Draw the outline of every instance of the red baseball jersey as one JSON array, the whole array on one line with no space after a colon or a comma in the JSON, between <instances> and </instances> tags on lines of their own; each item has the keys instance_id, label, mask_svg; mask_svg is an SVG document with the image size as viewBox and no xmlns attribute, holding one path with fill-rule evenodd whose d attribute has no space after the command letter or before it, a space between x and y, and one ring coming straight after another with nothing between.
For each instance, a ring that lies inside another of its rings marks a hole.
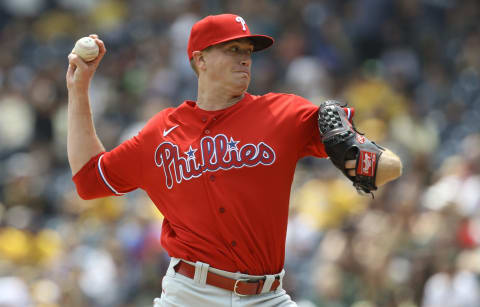
<instances>
[{"instance_id":1,"label":"red baseball jersey","mask_svg":"<svg viewBox=\"0 0 480 307\"><path fill-rule=\"evenodd\" d=\"M278 273L283 269L290 191L297 161L304 156L326 157L317 125L317 106L297 95L272 93L262 96L256 96L246 93L244 98L233 106L217 111L206 111L199 108L194 101L186 101L177 108L168 108L156 114L136 136L112 150L93 157L73 178L80 196L86 199L123 194L138 188L145 190L165 218L162 225L161 243L171 256L193 261L200 261L220 269L257 275Z\"/></svg>"}]
</instances>

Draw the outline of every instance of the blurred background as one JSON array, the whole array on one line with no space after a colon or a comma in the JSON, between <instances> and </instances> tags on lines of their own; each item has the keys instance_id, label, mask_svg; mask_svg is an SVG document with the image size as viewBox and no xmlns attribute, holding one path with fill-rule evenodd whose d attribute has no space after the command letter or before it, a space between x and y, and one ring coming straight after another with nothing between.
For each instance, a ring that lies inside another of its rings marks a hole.
<instances>
[{"instance_id":1,"label":"blurred background","mask_svg":"<svg viewBox=\"0 0 480 307\"><path fill-rule=\"evenodd\" d=\"M277 41L272 49L255 54L250 93L286 92L299 94L317 104L330 97L343 101L356 109L355 124L372 139L398 153L404 164L404 176L377 191L374 199L357 195L352 185L326 160L307 158L298 163L292 194L287 243L285 288L301 307L480 307L480 2L476 0L252 0L237 1L153 0L136 1L106 0L0 0L0 307L150 306L161 293L161 280L170 259L159 244L162 217L142 190L122 197L83 201L76 195L66 157L66 120L67 98L65 79L67 56L77 39L95 32L105 41L108 51L97 72L90 91L97 131L107 150L136 133L151 116L166 107L179 105L185 99L196 99L196 78L187 61L186 46L191 25L205 15L231 12L245 18L252 32L272 35Z\"/></svg>"}]
</instances>

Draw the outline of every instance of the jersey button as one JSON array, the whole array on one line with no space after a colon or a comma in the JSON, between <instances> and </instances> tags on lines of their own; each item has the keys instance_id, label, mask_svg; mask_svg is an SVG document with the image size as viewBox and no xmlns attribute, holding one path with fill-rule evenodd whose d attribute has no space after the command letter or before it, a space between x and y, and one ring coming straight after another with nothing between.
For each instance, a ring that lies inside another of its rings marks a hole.
<instances>
[{"instance_id":1,"label":"jersey button","mask_svg":"<svg viewBox=\"0 0 480 307\"><path fill-rule=\"evenodd\" d=\"M234 247L237 245L236 241L234 240L232 241L231 242L231 246Z\"/></svg>"},{"instance_id":2,"label":"jersey button","mask_svg":"<svg viewBox=\"0 0 480 307\"><path fill-rule=\"evenodd\" d=\"M215 181L215 176L213 175L210 176L210 181L213 181L211 182Z\"/></svg>"},{"instance_id":3,"label":"jersey button","mask_svg":"<svg viewBox=\"0 0 480 307\"><path fill-rule=\"evenodd\" d=\"M203 132L208 135L209 133L210 135L210 130L208 129L207 129Z\"/></svg>"},{"instance_id":4,"label":"jersey button","mask_svg":"<svg viewBox=\"0 0 480 307\"><path fill-rule=\"evenodd\" d=\"M225 208L224 207L220 207L219 210L220 213L224 213L225 212Z\"/></svg>"},{"instance_id":5,"label":"jersey button","mask_svg":"<svg viewBox=\"0 0 480 307\"><path fill-rule=\"evenodd\" d=\"M202 119L202 122L206 122L207 120L207 118L206 117L202 117L201 121Z\"/></svg>"}]
</instances>

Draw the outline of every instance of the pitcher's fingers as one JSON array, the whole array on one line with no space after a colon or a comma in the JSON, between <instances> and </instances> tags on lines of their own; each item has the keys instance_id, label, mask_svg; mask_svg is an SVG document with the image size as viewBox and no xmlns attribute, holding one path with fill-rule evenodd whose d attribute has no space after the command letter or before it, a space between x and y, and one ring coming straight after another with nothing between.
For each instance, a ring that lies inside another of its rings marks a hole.
<instances>
[{"instance_id":1,"label":"pitcher's fingers","mask_svg":"<svg viewBox=\"0 0 480 307\"><path fill-rule=\"evenodd\" d=\"M97 38L96 40L95 38L95 41L97 44L99 48L99 56L103 57L107 50L106 49L105 45L103 41Z\"/></svg>"},{"instance_id":2,"label":"pitcher's fingers","mask_svg":"<svg viewBox=\"0 0 480 307\"><path fill-rule=\"evenodd\" d=\"M71 64L69 63L66 76L68 77L66 78L71 78L73 75L75 71L76 67L74 64Z\"/></svg>"},{"instance_id":3,"label":"pitcher's fingers","mask_svg":"<svg viewBox=\"0 0 480 307\"><path fill-rule=\"evenodd\" d=\"M345 168L348 169L355 169L356 165L356 160L347 160L345 163Z\"/></svg>"},{"instance_id":4,"label":"pitcher's fingers","mask_svg":"<svg viewBox=\"0 0 480 307\"><path fill-rule=\"evenodd\" d=\"M95 41L99 48L99 55L91 62L95 65L98 65L100 61L101 61L104 56L106 52L106 49L103 41L97 38L96 37Z\"/></svg>"},{"instance_id":5,"label":"pitcher's fingers","mask_svg":"<svg viewBox=\"0 0 480 307\"><path fill-rule=\"evenodd\" d=\"M347 174L350 176L355 177L356 175L355 170L353 169L349 169L351 170L348 170Z\"/></svg>"},{"instance_id":6,"label":"pitcher's fingers","mask_svg":"<svg viewBox=\"0 0 480 307\"><path fill-rule=\"evenodd\" d=\"M70 53L68 57L70 65L71 64L73 64L78 68L82 70L87 69L88 67L88 65L77 55L73 53Z\"/></svg>"},{"instance_id":7,"label":"pitcher's fingers","mask_svg":"<svg viewBox=\"0 0 480 307\"><path fill-rule=\"evenodd\" d=\"M103 41L99 39L97 34L90 34L89 37L90 37L95 40L95 41L99 48L99 54L105 53L106 51L106 49Z\"/></svg>"}]
</instances>

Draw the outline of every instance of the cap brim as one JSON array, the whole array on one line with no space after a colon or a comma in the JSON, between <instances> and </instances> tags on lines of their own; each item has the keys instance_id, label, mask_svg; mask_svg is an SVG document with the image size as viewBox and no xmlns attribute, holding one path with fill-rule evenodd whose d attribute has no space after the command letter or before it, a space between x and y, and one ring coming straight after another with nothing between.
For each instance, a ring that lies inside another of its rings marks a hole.
<instances>
[{"instance_id":1,"label":"cap brim","mask_svg":"<svg viewBox=\"0 0 480 307\"><path fill-rule=\"evenodd\" d=\"M241 36L231 37L227 39L216 42L208 46L211 46L227 42L244 38L250 39L252 42L254 46L254 52L263 50L270 47L274 42L274 40L272 37L265 35L239 35Z\"/></svg>"},{"instance_id":2,"label":"cap brim","mask_svg":"<svg viewBox=\"0 0 480 307\"><path fill-rule=\"evenodd\" d=\"M274 42L273 38L265 35L252 35L252 36L247 37L251 39L254 45L254 51L258 51L266 49L270 47Z\"/></svg>"}]
</instances>

